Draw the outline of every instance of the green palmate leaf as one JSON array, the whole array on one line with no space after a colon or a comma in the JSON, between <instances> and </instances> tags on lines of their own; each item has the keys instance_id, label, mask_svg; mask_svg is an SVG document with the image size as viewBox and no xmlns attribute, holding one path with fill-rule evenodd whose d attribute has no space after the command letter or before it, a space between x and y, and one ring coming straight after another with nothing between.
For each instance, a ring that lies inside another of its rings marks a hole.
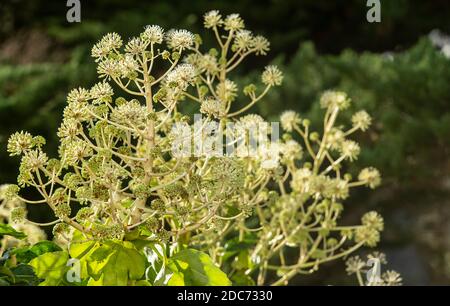
<instances>
[{"instance_id":1,"label":"green palmate leaf","mask_svg":"<svg viewBox=\"0 0 450 306\"><path fill-rule=\"evenodd\" d=\"M81 232L75 231L73 235L72 241L69 246L69 254L71 258L75 258L80 259L80 277L83 279L87 279L89 276L87 270L86 257L84 257L92 251L98 243L94 241L91 241L85 238Z\"/></svg>"},{"instance_id":2,"label":"green palmate leaf","mask_svg":"<svg viewBox=\"0 0 450 306\"><path fill-rule=\"evenodd\" d=\"M9 281L8 281L6 277L4 277L0 276L0 286L9 286L11 285Z\"/></svg>"},{"instance_id":3,"label":"green palmate leaf","mask_svg":"<svg viewBox=\"0 0 450 306\"><path fill-rule=\"evenodd\" d=\"M61 251L63 250L57 245L53 242L49 241L41 241L30 247L18 248L12 251L11 253L15 255L18 262L23 263L27 263L31 260L45 253Z\"/></svg>"},{"instance_id":4,"label":"green palmate leaf","mask_svg":"<svg viewBox=\"0 0 450 306\"><path fill-rule=\"evenodd\" d=\"M36 275L41 279L45 280L38 285L55 286L59 285L64 282L64 277L67 270L67 263L69 258L69 254L63 251L54 252L46 253L37 257L30 261L30 265L34 268Z\"/></svg>"},{"instance_id":5,"label":"green palmate leaf","mask_svg":"<svg viewBox=\"0 0 450 306\"><path fill-rule=\"evenodd\" d=\"M23 264L19 264L19 265L13 268L11 268L11 270L14 275L14 284L17 285L27 285L34 286L38 284L39 283L39 279L38 278L34 272L33 268L29 265Z\"/></svg>"},{"instance_id":6,"label":"green palmate leaf","mask_svg":"<svg viewBox=\"0 0 450 306\"><path fill-rule=\"evenodd\" d=\"M220 270L217 266L215 266L210 257L205 253L192 249L186 249L176 254L172 257L169 260L168 266L173 273L173 274L168 284L172 286L180 286L184 285L191 286L226 286L231 285L231 281L228 278L225 273Z\"/></svg>"},{"instance_id":7,"label":"green palmate leaf","mask_svg":"<svg viewBox=\"0 0 450 306\"><path fill-rule=\"evenodd\" d=\"M14 281L14 274L8 267L4 266L0 266L0 276L5 276L13 281Z\"/></svg>"},{"instance_id":8,"label":"green palmate leaf","mask_svg":"<svg viewBox=\"0 0 450 306\"><path fill-rule=\"evenodd\" d=\"M75 231L71 242L69 246L69 253L72 259L73 258L78 258L78 259L86 255L97 243L97 242L89 240L83 236L83 234L79 231Z\"/></svg>"},{"instance_id":9,"label":"green palmate leaf","mask_svg":"<svg viewBox=\"0 0 450 306\"><path fill-rule=\"evenodd\" d=\"M144 255L138 252L132 243L125 241L119 243L111 242L97 249L88 259L88 270L92 271L92 275L98 276L103 274L103 285L127 285L129 280L139 280L144 274L146 266L146 261Z\"/></svg>"},{"instance_id":10,"label":"green palmate leaf","mask_svg":"<svg viewBox=\"0 0 450 306\"><path fill-rule=\"evenodd\" d=\"M69 250L71 257L80 259L81 273L81 278L85 279L89 278L88 285L97 286L103 285L108 286L121 286L128 285L129 281L140 280L144 275L146 267L146 260L144 255L138 251L132 243L127 241L109 241L103 242L87 241L83 241L80 236L76 238L80 238L70 245Z\"/></svg>"},{"instance_id":11,"label":"green palmate leaf","mask_svg":"<svg viewBox=\"0 0 450 306\"><path fill-rule=\"evenodd\" d=\"M0 236L5 235L6 235L14 237L18 239L24 239L26 236L27 235L22 232L16 231L14 228L9 225L0 223Z\"/></svg>"}]
</instances>

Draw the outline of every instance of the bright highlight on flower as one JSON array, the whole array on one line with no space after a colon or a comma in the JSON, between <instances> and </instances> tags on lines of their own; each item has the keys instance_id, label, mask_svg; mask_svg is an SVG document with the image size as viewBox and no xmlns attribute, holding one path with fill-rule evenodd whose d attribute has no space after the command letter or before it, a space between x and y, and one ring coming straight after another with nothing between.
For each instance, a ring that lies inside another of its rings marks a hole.
<instances>
[{"instance_id":1,"label":"bright highlight on flower","mask_svg":"<svg viewBox=\"0 0 450 306\"><path fill-rule=\"evenodd\" d=\"M7 150L10 154L10 156L20 155L30 150L34 147L33 138L31 134L27 132L21 131L22 132L17 132L10 136L10 137L8 141Z\"/></svg>"},{"instance_id":2,"label":"bright highlight on flower","mask_svg":"<svg viewBox=\"0 0 450 306\"><path fill-rule=\"evenodd\" d=\"M118 50L122 45L122 40L120 36L116 33L110 33L106 35L96 44L94 46L91 53L94 58L98 61L105 58L111 53Z\"/></svg>"},{"instance_id":3,"label":"bright highlight on flower","mask_svg":"<svg viewBox=\"0 0 450 306\"><path fill-rule=\"evenodd\" d=\"M299 125L301 123L301 119L299 115L294 111L286 111L281 114L280 118L280 122L283 129L288 132L292 132L293 131L295 126Z\"/></svg>"},{"instance_id":4,"label":"bright highlight on flower","mask_svg":"<svg viewBox=\"0 0 450 306\"><path fill-rule=\"evenodd\" d=\"M223 22L221 14L216 10L212 10L204 15L204 24L205 28L209 29L210 28L221 26Z\"/></svg>"},{"instance_id":5,"label":"bright highlight on flower","mask_svg":"<svg viewBox=\"0 0 450 306\"><path fill-rule=\"evenodd\" d=\"M230 31L234 31L245 28L244 27L244 22L240 16L238 15L240 14L231 14L227 16L224 21L224 29Z\"/></svg>"},{"instance_id":6,"label":"bright highlight on flower","mask_svg":"<svg viewBox=\"0 0 450 306\"><path fill-rule=\"evenodd\" d=\"M194 42L194 35L190 32L186 30L171 30L167 33L166 38L168 46L172 49L184 49L188 48L192 46Z\"/></svg>"},{"instance_id":7,"label":"bright highlight on flower","mask_svg":"<svg viewBox=\"0 0 450 306\"><path fill-rule=\"evenodd\" d=\"M163 28L157 25L148 25L150 26L146 26L144 31L141 35L141 38L144 42L152 44L160 44L163 42L164 36L164 32Z\"/></svg>"},{"instance_id":8,"label":"bright highlight on flower","mask_svg":"<svg viewBox=\"0 0 450 306\"><path fill-rule=\"evenodd\" d=\"M271 65L266 67L261 77L262 82L266 85L271 86L277 86L281 85L283 79L283 75L282 72L275 66Z\"/></svg>"},{"instance_id":9,"label":"bright highlight on flower","mask_svg":"<svg viewBox=\"0 0 450 306\"><path fill-rule=\"evenodd\" d=\"M346 93L338 91L328 91L324 93L323 94L320 100L320 104L322 108L337 108L340 110L344 110L349 107L350 103L350 99L348 98Z\"/></svg>"}]
</instances>

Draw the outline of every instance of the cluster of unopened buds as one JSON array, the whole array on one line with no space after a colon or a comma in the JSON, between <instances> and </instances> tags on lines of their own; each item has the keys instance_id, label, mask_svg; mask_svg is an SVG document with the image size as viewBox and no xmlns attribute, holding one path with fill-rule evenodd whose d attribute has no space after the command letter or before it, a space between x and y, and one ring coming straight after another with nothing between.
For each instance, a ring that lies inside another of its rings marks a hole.
<instances>
[{"instance_id":1,"label":"cluster of unopened buds","mask_svg":"<svg viewBox=\"0 0 450 306\"><path fill-rule=\"evenodd\" d=\"M267 122L259 115L243 114L262 99L272 87L282 85L283 75L276 66L267 66L261 76L261 85L248 84L241 89L230 77L235 68L249 55L265 55L269 49L269 41L245 29L244 22L237 13L224 17L216 10L204 15L204 26L211 30L217 42L217 47L202 51L202 38L185 30L171 30L167 32L157 25L147 26L141 34L125 43L117 33L107 34L91 49L101 81L90 89L76 88L69 93L62 123L58 131L60 142L57 158L49 158L43 150L45 139L23 132L13 134L8 143L8 153L22 156L17 185L10 185L5 192L9 199L17 199L29 204L46 204L55 212L54 233L61 243L69 242L74 231L82 232L89 240L127 239L128 234L137 231L151 239L173 245L180 242L208 252L214 262L228 272L231 279L235 275L256 275L256 284L266 284L268 274L279 275L274 284L286 284L294 275L314 272L322 263L347 256L362 246L376 246L383 228L383 220L377 212L369 212L363 216L359 226L339 226L338 221L351 188L359 186L377 187L381 183L379 170L369 167L361 170L354 181L343 162L356 160L360 152L359 144L348 137L355 132L367 130L372 120L365 111L354 113L349 129L336 124L338 114L350 106L350 100L345 93L334 91L323 93L320 103L325 112L323 130L312 131L312 123L292 110L281 114L280 123L286 134L276 140ZM172 151L176 144L207 140L210 135L205 130L212 124L225 132L224 137L233 139L234 151L247 154L221 154L177 155ZM190 116L181 111L189 100L203 116L203 123L195 128ZM233 259L226 256L230 239L246 244L247 248ZM40 195L40 199L26 199L20 195L20 189L34 187ZM14 212L14 220L27 222L18 207ZM286 251L296 249L297 255L286 257ZM265 145L254 148L250 143L254 140ZM234 124L234 130L222 130L227 124ZM112 87L121 89L123 96L116 95ZM242 107L238 107L245 98L248 102Z\"/></svg>"}]
</instances>

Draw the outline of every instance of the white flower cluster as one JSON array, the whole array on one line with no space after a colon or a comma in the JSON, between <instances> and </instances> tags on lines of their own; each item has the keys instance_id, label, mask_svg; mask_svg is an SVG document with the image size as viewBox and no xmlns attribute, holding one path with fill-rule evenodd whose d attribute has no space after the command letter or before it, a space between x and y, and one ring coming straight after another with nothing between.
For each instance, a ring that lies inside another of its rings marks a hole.
<instances>
[{"instance_id":1,"label":"white flower cluster","mask_svg":"<svg viewBox=\"0 0 450 306\"><path fill-rule=\"evenodd\" d=\"M141 35L141 39L145 42L147 42L153 44L160 44L163 42L164 36L164 32L163 28L157 25L150 25L146 26L144 31Z\"/></svg>"},{"instance_id":2,"label":"white flower cluster","mask_svg":"<svg viewBox=\"0 0 450 306\"><path fill-rule=\"evenodd\" d=\"M122 45L122 39L119 34L115 33L109 33L103 37L98 43L94 45L91 52L92 56L98 61L103 59L107 57L111 52L118 51L118 50Z\"/></svg>"},{"instance_id":3,"label":"white flower cluster","mask_svg":"<svg viewBox=\"0 0 450 306\"><path fill-rule=\"evenodd\" d=\"M301 123L301 119L299 115L294 111L286 111L281 114L280 118L280 122L283 129L288 132L292 132L293 131L295 126L300 124Z\"/></svg>"},{"instance_id":4,"label":"white flower cluster","mask_svg":"<svg viewBox=\"0 0 450 306\"><path fill-rule=\"evenodd\" d=\"M349 107L350 103L350 99L348 98L346 93L339 91L327 91L321 96L320 103L321 107L324 108L337 108L341 110L343 110Z\"/></svg>"},{"instance_id":5,"label":"white flower cluster","mask_svg":"<svg viewBox=\"0 0 450 306\"><path fill-rule=\"evenodd\" d=\"M226 115L226 113L225 104L219 100L218 100L213 97L208 97L202 102L201 106L200 111L205 114L213 116L215 118L219 119L224 116Z\"/></svg>"},{"instance_id":6,"label":"white flower cluster","mask_svg":"<svg viewBox=\"0 0 450 306\"><path fill-rule=\"evenodd\" d=\"M365 111L359 111L352 116L352 122L354 127L363 130L361 131L366 131L369 127L371 124L371 120L372 122L371 116Z\"/></svg>"},{"instance_id":7,"label":"white flower cluster","mask_svg":"<svg viewBox=\"0 0 450 306\"><path fill-rule=\"evenodd\" d=\"M378 170L372 167L370 167L362 169L358 176L358 179L363 182L368 186L373 189L377 187L381 184L381 176Z\"/></svg>"},{"instance_id":8,"label":"white flower cluster","mask_svg":"<svg viewBox=\"0 0 450 306\"><path fill-rule=\"evenodd\" d=\"M189 64L181 64L167 74L166 81L169 87L177 87L182 90L186 90L188 86L193 84L196 75L195 70L193 66Z\"/></svg>"},{"instance_id":9,"label":"white flower cluster","mask_svg":"<svg viewBox=\"0 0 450 306\"><path fill-rule=\"evenodd\" d=\"M254 36L251 31L247 30L239 30L236 34L232 46L232 50L236 52L246 52L253 49L256 55L266 55L270 48L270 44L268 40L264 37L260 35Z\"/></svg>"},{"instance_id":10,"label":"white flower cluster","mask_svg":"<svg viewBox=\"0 0 450 306\"><path fill-rule=\"evenodd\" d=\"M222 17L219 11L217 10L213 10L208 12L204 15L204 24L205 28L211 28L221 26L223 23Z\"/></svg>"},{"instance_id":11,"label":"white flower cluster","mask_svg":"<svg viewBox=\"0 0 450 306\"><path fill-rule=\"evenodd\" d=\"M178 50L178 49L182 50L191 47L194 43L194 35L190 32L186 30L175 30L175 29L169 31L166 36L166 40L169 47L172 49Z\"/></svg>"},{"instance_id":12,"label":"white flower cluster","mask_svg":"<svg viewBox=\"0 0 450 306\"><path fill-rule=\"evenodd\" d=\"M262 74L261 79L263 83L264 84L268 86L280 86L282 82L283 78L283 74L282 73L276 66L272 65L268 66L267 66Z\"/></svg>"}]
</instances>

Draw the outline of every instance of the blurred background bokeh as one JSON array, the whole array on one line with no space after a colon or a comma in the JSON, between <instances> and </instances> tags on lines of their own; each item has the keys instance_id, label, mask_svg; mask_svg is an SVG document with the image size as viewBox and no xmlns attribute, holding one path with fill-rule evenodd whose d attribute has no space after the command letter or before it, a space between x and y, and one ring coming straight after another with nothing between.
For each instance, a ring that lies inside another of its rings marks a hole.
<instances>
[{"instance_id":1,"label":"blurred background bokeh","mask_svg":"<svg viewBox=\"0 0 450 306\"><path fill-rule=\"evenodd\" d=\"M365 210L378 210L385 218L385 229L379 249L387 254L389 267L401 273L406 285L450 284L450 37L450 0L419 1L397 0L382 0L381 23L368 23L366 0L338 0L332 1L300 0L218 1L214 0L166 1L122 0L81 0L81 23L68 23L66 19L66 0L1 0L0 5L0 183L15 183L19 159L7 157L6 148L7 137L15 131L23 129L47 137L47 151L56 155L57 140L56 131L60 123L66 94L72 87L93 85L96 79L95 65L90 57L90 47L105 33L114 31L126 37L136 35L146 24L158 24L166 28L185 28L203 35L202 15L212 9L222 10L223 14L240 13L249 28L271 40L271 51L268 56L252 58L245 63L236 76L242 83L258 78L265 64L275 63L281 67L285 75L283 86L275 88L265 101L252 109L270 120L276 120L282 109L293 109L313 119L322 116L317 104L320 93L328 89L345 90L352 99L354 110L364 108L373 115L375 124L368 133L358 139L363 143L363 152L354 167L372 165L380 169L383 175L383 186L377 190L353 192L346 204L346 220L357 221ZM339 261L322 266L320 271L312 276L296 278L294 284L350 284L354 281L346 277L344 261ZM45 209L32 207L31 218L45 222L50 218Z\"/></svg>"}]
</instances>

